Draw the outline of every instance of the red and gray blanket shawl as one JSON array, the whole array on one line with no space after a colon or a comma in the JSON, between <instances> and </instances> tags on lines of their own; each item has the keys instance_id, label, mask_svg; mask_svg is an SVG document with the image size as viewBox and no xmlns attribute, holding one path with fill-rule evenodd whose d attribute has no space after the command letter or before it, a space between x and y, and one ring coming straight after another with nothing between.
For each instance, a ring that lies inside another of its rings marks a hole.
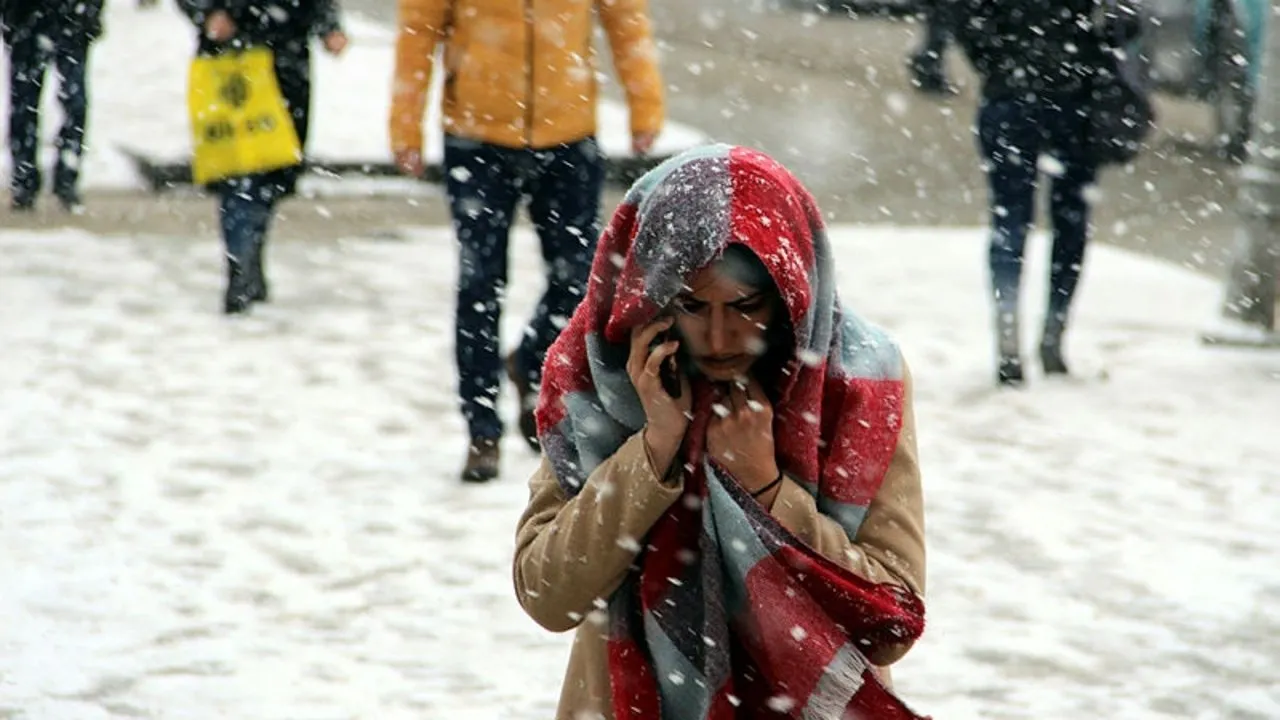
<instances>
[{"instance_id":1,"label":"red and gray blanket shawl","mask_svg":"<svg viewBox=\"0 0 1280 720\"><path fill-rule=\"evenodd\" d=\"M674 157L639 180L617 209L599 244L587 295L547 356L538 411L541 444L569 497L578 494L593 470L645 424L643 409L625 370L631 328L651 321L680 292L686 279L718 258L729 243L746 244L763 261L781 292L794 329L797 350L774 410L778 465L816 497L817 507L854 537L889 468L903 422L902 362L895 345L883 333L842 308L835 289L831 253L816 204L797 179L769 157L745 148L711 145ZM913 594L895 586L870 583L802 544L701 451L710 404L695 385L694 416L684 450L685 493L640 541L645 548L631 574L609 600L609 659L613 712L618 720L721 720L762 717L892 719L918 717L879 682L863 654L876 647L918 637L923 631L923 603Z\"/></svg>"}]
</instances>

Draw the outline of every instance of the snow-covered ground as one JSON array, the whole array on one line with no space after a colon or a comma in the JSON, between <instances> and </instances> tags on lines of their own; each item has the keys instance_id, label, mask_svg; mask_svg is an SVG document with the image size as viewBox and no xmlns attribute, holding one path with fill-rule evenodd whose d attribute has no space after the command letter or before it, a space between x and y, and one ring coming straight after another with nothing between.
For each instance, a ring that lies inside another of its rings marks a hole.
<instances>
[{"instance_id":1,"label":"snow-covered ground","mask_svg":"<svg viewBox=\"0 0 1280 720\"><path fill-rule=\"evenodd\" d=\"M114 0L106 4L104 37L94 45L90 59L90 111L83 180L85 188L143 188L125 151L138 152L163 161L185 161L190 155L190 130L187 109L187 74L196 39L194 28L170 1L142 10L129 0ZM389 158L387 116L394 63L394 32L353 15L344 18L352 43L340 59L316 50L314 64L313 117L308 149L310 155L332 161L377 161ZM599 143L608 157L632 156L626 104L602 98L598 112ZM655 145L654 155L670 154L705 141L706 136L698 130L670 120ZM442 152L438 102L443 85L443 75L436 72L425 123L428 161L439 162ZM42 131L50 164L52 142L62 118L55 99L56 74L51 74L46 85ZM0 92L0 118L8 115L8 91ZM0 176L8 177L10 159L6 151L0 159ZM0 56L0 77L8 77L7 61Z\"/></svg>"},{"instance_id":2,"label":"snow-covered ground","mask_svg":"<svg viewBox=\"0 0 1280 720\"><path fill-rule=\"evenodd\" d=\"M423 228L394 239L279 243L269 259L277 302L231 322L217 313L221 266L215 247L162 237L105 237L77 233L0 232L0 716L24 720L136 719L547 718L552 713L569 638L540 631L517 607L509 581L513 534L534 460L515 438L507 441L503 478L485 487L455 481L465 442L453 395L451 350L453 243L448 230ZM998 392L991 383L982 231L842 227L833 232L845 299L899 336L915 372L929 539L929 630L896 672L901 693L935 718L1280 718L1280 535L1274 528L1280 513L1280 354L1204 348L1196 335L1219 301L1217 283L1096 244L1091 252L1071 343L1077 378ZM509 338L540 290L536 245L523 229L514 244ZM1044 254L1037 242L1028 283L1040 295Z\"/></svg>"}]
</instances>

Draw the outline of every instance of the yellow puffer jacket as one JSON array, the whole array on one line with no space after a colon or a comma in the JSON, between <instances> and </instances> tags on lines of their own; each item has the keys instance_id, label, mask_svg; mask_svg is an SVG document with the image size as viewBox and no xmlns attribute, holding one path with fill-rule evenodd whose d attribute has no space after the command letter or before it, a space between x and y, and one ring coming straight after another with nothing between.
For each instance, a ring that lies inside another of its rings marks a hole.
<instances>
[{"instance_id":1,"label":"yellow puffer jacket","mask_svg":"<svg viewBox=\"0 0 1280 720\"><path fill-rule=\"evenodd\" d=\"M609 40L614 63L627 93L632 133L658 133L663 119L663 93L646 0L399 0L399 29L390 128L392 152L423 149L423 116L438 44L443 46L445 89L442 114L445 132L511 148L542 148L583 139L595 133L597 90L595 55L592 42L594 18L598 16Z\"/></svg>"}]
</instances>

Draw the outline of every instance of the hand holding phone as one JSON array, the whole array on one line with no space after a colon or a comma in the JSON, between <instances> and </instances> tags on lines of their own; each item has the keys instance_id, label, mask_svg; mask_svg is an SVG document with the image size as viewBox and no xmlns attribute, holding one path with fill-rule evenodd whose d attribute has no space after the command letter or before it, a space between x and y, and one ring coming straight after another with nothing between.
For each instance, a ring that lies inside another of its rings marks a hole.
<instances>
[{"instance_id":1,"label":"hand holding phone","mask_svg":"<svg viewBox=\"0 0 1280 720\"><path fill-rule=\"evenodd\" d=\"M664 391L675 400L682 397L681 369L678 352L670 355L662 362L659 372L659 380ZM675 333L671 330L667 330L658 335L651 350L674 339Z\"/></svg>"},{"instance_id":2,"label":"hand holding phone","mask_svg":"<svg viewBox=\"0 0 1280 720\"><path fill-rule=\"evenodd\" d=\"M691 396L687 386L689 379L680 371L676 357L681 342L672 336L673 318L667 317L633 329L626 370L644 410L645 418L645 439L660 472L664 472L678 452L690 422Z\"/></svg>"}]
</instances>

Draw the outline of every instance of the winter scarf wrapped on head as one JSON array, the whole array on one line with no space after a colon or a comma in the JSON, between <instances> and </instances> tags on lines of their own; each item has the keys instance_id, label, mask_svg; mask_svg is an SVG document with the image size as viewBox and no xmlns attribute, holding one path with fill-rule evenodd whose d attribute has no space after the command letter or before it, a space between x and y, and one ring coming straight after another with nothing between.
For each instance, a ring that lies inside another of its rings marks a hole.
<instances>
[{"instance_id":1,"label":"winter scarf wrapped on head","mask_svg":"<svg viewBox=\"0 0 1280 720\"><path fill-rule=\"evenodd\" d=\"M896 447L904 413L901 357L888 337L842 308L835 292L831 254L816 203L796 179L769 157L752 150L714 144L672 158L639 180L617 209L597 248L587 296L547 355L538 410L539 439L565 493L576 496L593 470L645 424L643 408L625 370L631 329L652 321L682 290L688 277L720 258L728 244L743 244L759 257L778 288L794 331L796 353L773 390L778 466L815 496L818 508L854 537L884 478ZM894 719L916 717L871 673L863 652L918 637L923 629L923 604L912 592L863 580L800 542L701 451L711 407L698 401L682 452L686 494L651 529L635 569L609 600L609 669L615 718L682 720L764 717Z\"/></svg>"}]
</instances>

